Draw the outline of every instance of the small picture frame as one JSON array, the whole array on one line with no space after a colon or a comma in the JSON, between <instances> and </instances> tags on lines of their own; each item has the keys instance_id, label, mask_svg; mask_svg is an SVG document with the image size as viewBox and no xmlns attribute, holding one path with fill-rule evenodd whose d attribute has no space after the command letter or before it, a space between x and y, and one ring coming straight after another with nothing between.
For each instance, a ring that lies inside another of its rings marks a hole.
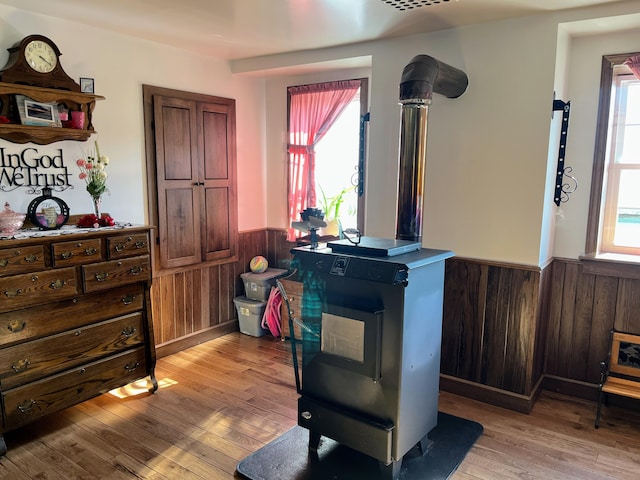
<instances>
[{"instance_id":1,"label":"small picture frame","mask_svg":"<svg viewBox=\"0 0 640 480\"><path fill-rule=\"evenodd\" d=\"M94 79L92 78L81 77L80 80L80 89L82 93L87 93L92 94L95 92L94 83Z\"/></svg>"},{"instance_id":2,"label":"small picture frame","mask_svg":"<svg viewBox=\"0 0 640 480\"><path fill-rule=\"evenodd\" d=\"M61 123L57 103L53 102L48 103L35 101L28 97L21 95L15 95L21 122L24 125L38 126L61 127Z\"/></svg>"}]
</instances>

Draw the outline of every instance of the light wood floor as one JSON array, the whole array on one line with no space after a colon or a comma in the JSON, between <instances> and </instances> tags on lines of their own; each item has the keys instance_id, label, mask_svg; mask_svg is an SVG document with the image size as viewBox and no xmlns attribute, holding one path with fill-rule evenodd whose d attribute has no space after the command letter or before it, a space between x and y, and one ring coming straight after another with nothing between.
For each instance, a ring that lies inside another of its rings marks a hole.
<instances>
[{"instance_id":1,"label":"light wood floor","mask_svg":"<svg viewBox=\"0 0 640 480\"><path fill-rule=\"evenodd\" d=\"M296 395L288 343L268 337L256 338L234 333L157 361L157 374L161 388L152 396L139 384L140 394L130 387L119 397L111 392L5 435L9 451L0 461L0 478L13 480L28 479L203 479L210 480L234 478L235 467L240 460L294 426L296 422ZM485 431L453 476L453 480L476 479L640 479L640 413L605 407L600 430L593 429L595 407L593 403L544 392L529 416L443 392L440 398L440 410L482 423Z\"/></svg>"}]
</instances>

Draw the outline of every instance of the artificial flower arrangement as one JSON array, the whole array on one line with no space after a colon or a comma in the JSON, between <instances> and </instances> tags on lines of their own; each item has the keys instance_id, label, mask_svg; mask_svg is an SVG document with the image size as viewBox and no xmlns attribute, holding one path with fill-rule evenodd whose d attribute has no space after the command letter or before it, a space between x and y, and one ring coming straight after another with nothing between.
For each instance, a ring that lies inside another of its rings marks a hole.
<instances>
[{"instance_id":1,"label":"artificial flower arrangement","mask_svg":"<svg viewBox=\"0 0 640 480\"><path fill-rule=\"evenodd\" d=\"M78 226L87 227L113 226L115 223L114 219L107 214L100 214L101 198L104 193L108 191L106 184L108 176L106 169L109 163L109 158L105 155L100 155L98 142L96 140L95 145L95 155L92 153L87 155L87 159L78 159L76 163L80 170L79 178L85 181L86 185L86 189L92 198L94 207L94 214L85 215L78 221Z\"/></svg>"}]
</instances>

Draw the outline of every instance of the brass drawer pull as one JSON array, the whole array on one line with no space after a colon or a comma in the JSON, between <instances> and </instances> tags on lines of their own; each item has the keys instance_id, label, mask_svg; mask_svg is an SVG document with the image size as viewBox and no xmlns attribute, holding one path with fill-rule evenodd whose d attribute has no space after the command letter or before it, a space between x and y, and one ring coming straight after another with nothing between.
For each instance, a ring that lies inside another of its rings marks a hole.
<instances>
[{"instance_id":1,"label":"brass drawer pull","mask_svg":"<svg viewBox=\"0 0 640 480\"><path fill-rule=\"evenodd\" d=\"M61 256L63 259L67 259L71 258L74 255L73 252L65 252L61 254Z\"/></svg>"},{"instance_id":2,"label":"brass drawer pull","mask_svg":"<svg viewBox=\"0 0 640 480\"><path fill-rule=\"evenodd\" d=\"M116 252L123 252L121 251L125 250L125 245L121 243L116 245L115 246L114 248Z\"/></svg>"},{"instance_id":3,"label":"brass drawer pull","mask_svg":"<svg viewBox=\"0 0 640 480\"><path fill-rule=\"evenodd\" d=\"M135 247L136 249L140 249L146 247L147 243L142 241L139 241L135 243Z\"/></svg>"},{"instance_id":4,"label":"brass drawer pull","mask_svg":"<svg viewBox=\"0 0 640 480\"><path fill-rule=\"evenodd\" d=\"M27 263L33 263L37 261L38 260L38 256L36 255L30 255L24 258Z\"/></svg>"},{"instance_id":5,"label":"brass drawer pull","mask_svg":"<svg viewBox=\"0 0 640 480\"><path fill-rule=\"evenodd\" d=\"M30 364L29 360L25 358L25 359L20 360L12 365L12 369L17 373L21 372L25 370L29 367Z\"/></svg>"},{"instance_id":6,"label":"brass drawer pull","mask_svg":"<svg viewBox=\"0 0 640 480\"><path fill-rule=\"evenodd\" d=\"M50 283L49 287L54 290L58 290L64 287L64 286L68 284L63 280L58 279Z\"/></svg>"},{"instance_id":7,"label":"brass drawer pull","mask_svg":"<svg viewBox=\"0 0 640 480\"><path fill-rule=\"evenodd\" d=\"M9 260L5 259L0 259L0 267L7 267L9 264Z\"/></svg>"},{"instance_id":8,"label":"brass drawer pull","mask_svg":"<svg viewBox=\"0 0 640 480\"><path fill-rule=\"evenodd\" d=\"M18 288L18 289L9 290L5 290L4 293L6 297L16 297L22 293L22 289Z\"/></svg>"},{"instance_id":9,"label":"brass drawer pull","mask_svg":"<svg viewBox=\"0 0 640 480\"><path fill-rule=\"evenodd\" d=\"M137 275L143 271L144 269L143 267L139 266L135 266L131 268L130 268L129 272L133 275Z\"/></svg>"},{"instance_id":10,"label":"brass drawer pull","mask_svg":"<svg viewBox=\"0 0 640 480\"><path fill-rule=\"evenodd\" d=\"M26 322L15 319L9 323L7 327L9 331L13 333L17 333L23 330L26 325Z\"/></svg>"},{"instance_id":11,"label":"brass drawer pull","mask_svg":"<svg viewBox=\"0 0 640 480\"><path fill-rule=\"evenodd\" d=\"M34 283L35 282L38 280L38 275L34 274L35 275L32 275L31 279Z\"/></svg>"},{"instance_id":12,"label":"brass drawer pull","mask_svg":"<svg viewBox=\"0 0 640 480\"><path fill-rule=\"evenodd\" d=\"M89 248L88 247L85 251L85 254L88 256L94 255L97 253L97 249L93 247Z\"/></svg>"},{"instance_id":13,"label":"brass drawer pull","mask_svg":"<svg viewBox=\"0 0 640 480\"><path fill-rule=\"evenodd\" d=\"M16 406L21 413L25 413L32 409L36 406L37 402L35 400L31 399L27 400L20 405Z\"/></svg>"},{"instance_id":14,"label":"brass drawer pull","mask_svg":"<svg viewBox=\"0 0 640 480\"><path fill-rule=\"evenodd\" d=\"M95 274L95 278L98 282L102 282L106 281L109 275L108 273L104 272L99 272Z\"/></svg>"},{"instance_id":15,"label":"brass drawer pull","mask_svg":"<svg viewBox=\"0 0 640 480\"><path fill-rule=\"evenodd\" d=\"M135 363L125 365L124 369L128 372L131 373L135 371L140 364L140 363L136 361Z\"/></svg>"},{"instance_id":16,"label":"brass drawer pull","mask_svg":"<svg viewBox=\"0 0 640 480\"><path fill-rule=\"evenodd\" d=\"M122 331L122 335L128 338L132 336L136 333L137 329L135 327L129 326L127 327L125 327Z\"/></svg>"},{"instance_id":17,"label":"brass drawer pull","mask_svg":"<svg viewBox=\"0 0 640 480\"><path fill-rule=\"evenodd\" d=\"M129 294L122 298L122 303L126 305L132 304L136 297L135 295Z\"/></svg>"}]
</instances>

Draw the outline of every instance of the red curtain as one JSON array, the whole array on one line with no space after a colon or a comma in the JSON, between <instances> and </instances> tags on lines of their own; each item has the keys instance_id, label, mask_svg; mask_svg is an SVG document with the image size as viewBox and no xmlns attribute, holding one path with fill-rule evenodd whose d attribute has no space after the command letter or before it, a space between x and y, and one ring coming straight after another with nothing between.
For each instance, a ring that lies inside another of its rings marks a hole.
<instances>
[{"instance_id":1,"label":"red curtain","mask_svg":"<svg viewBox=\"0 0 640 480\"><path fill-rule=\"evenodd\" d=\"M299 220L299 215L306 207L316 207L315 174L315 146L355 96L360 86L360 80L350 80L300 86L288 87L290 97L289 116L289 142L288 146L289 168L288 202L289 212L288 240L294 242L299 232L291 228L291 222Z\"/></svg>"},{"instance_id":2,"label":"red curtain","mask_svg":"<svg viewBox=\"0 0 640 480\"><path fill-rule=\"evenodd\" d=\"M636 78L636 79L640 80L640 55L636 55L638 56L633 56L628 58L624 63L624 65L627 65L630 69Z\"/></svg>"}]
</instances>

